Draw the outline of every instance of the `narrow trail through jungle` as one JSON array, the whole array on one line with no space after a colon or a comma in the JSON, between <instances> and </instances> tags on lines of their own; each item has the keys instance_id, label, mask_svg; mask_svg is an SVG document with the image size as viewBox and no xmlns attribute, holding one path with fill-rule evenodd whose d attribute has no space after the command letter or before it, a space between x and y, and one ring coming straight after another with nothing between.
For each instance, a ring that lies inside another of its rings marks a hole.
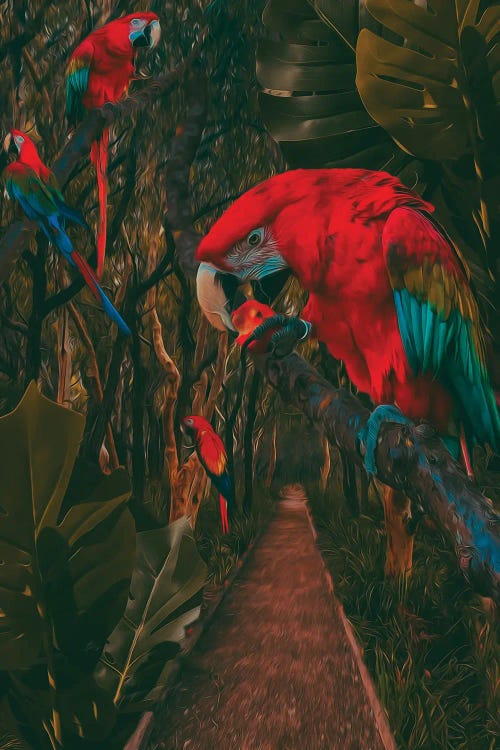
<instances>
[{"instance_id":1,"label":"narrow trail through jungle","mask_svg":"<svg viewBox=\"0 0 500 750\"><path fill-rule=\"evenodd\" d=\"M338 750L383 750L384 746L334 598L329 589L322 561L315 544L305 505L303 488L292 486L286 490L274 516L217 612L212 623L188 658L178 683L157 716L149 750Z\"/></svg>"}]
</instances>

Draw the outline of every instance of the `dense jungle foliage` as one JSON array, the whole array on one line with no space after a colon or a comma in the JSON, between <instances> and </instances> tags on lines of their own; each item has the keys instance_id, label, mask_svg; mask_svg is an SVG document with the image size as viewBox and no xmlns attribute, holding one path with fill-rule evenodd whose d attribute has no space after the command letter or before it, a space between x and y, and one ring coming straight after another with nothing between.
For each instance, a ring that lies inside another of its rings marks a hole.
<instances>
[{"instance_id":1,"label":"dense jungle foliage","mask_svg":"<svg viewBox=\"0 0 500 750\"><path fill-rule=\"evenodd\" d=\"M2 480L0 554L0 607L10 618L0 637L0 748L91 748L121 746L141 710L159 701L191 622L198 614L205 577L220 585L272 513L269 497L285 481L309 481L316 517L347 614L352 618L401 747L492 750L498 740L498 633L459 579L438 533L417 530L416 570L408 589L397 590L382 578L383 531L377 499L359 476L355 505L342 504L354 469L303 416L282 401L250 363L242 373L238 346L202 319L196 300L194 251L201 236L232 201L253 184L290 166L356 166L389 170L436 204L441 219L469 262L482 311L491 332L490 363L499 384L497 316L492 308L497 292L500 155L496 147L499 97L498 8L488 2L349 0L243 0L239 2L112 0L5 0L0 3L0 126L3 137L12 126L31 133L46 164L54 165L69 204L82 210L92 231L70 228L70 237L81 254L94 260L98 202L94 171L88 158L68 160L72 146L64 111L64 72L70 53L94 27L133 10L154 10L161 18L162 38L154 52L141 52L128 107L112 124L109 176L107 260L102 284L131 327L131 338L122 337L41 233L27 235L13 204L0 192L0 389ZM192 448L184 444L178 425L190 413L203 414L224 438L240 504L248 513L235 521L230 537L221 538L216 519L216 497ZM333 361L322 345L308 343L300 350L333 384L349 386L342 364ZM296 314L305 297L292 280L274 303L275 309ZM495 496L497 475L481 474L491 496ZM423 27L414 11L431 6Z\"/></svg>"}]
</instances>

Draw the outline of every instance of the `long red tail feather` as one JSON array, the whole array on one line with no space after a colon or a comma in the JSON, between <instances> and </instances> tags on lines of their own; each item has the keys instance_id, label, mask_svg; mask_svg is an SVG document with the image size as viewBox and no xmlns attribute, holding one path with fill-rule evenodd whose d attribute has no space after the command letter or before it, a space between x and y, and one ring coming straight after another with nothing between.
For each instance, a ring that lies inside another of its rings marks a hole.
<instances>
[{"instance_id":1,"label":"long red tail feather","mask_svg":"<svg viewBox=\"0 0 500 750\"><path fill-rule=\"evenodd\" d=\"M96 275L99 280L102 274L106 249L107 223L107 203L108 185L107 178L108 156L109 134L106 128L100 138L92 144L90 156L96 170L98 187L99 207L99 220L97 236L97 264Z\"/></svg>"},{"instance_id":2,"label":"long red tail feather","mask_svg":"<svg viewBox=\"0 0 500 750\"><path fill-rule=\"evenodd\" d=\"M88 286L98 301L101 301L95 276L87 261L75 249L71 256L72 259L84 278Z\"/></svg>"},{"instance_id":3,"label":"long red tail feather","mask_svg":"<svg viewBox=\"0 0 500 750\"><path fill-rule=\"evenodd\" d=\"M222 532L225 534L229 532L229 523L227 509L227 503L223 495L219 496L220 511L222 528Z\"/></svg>"}]
</instances>

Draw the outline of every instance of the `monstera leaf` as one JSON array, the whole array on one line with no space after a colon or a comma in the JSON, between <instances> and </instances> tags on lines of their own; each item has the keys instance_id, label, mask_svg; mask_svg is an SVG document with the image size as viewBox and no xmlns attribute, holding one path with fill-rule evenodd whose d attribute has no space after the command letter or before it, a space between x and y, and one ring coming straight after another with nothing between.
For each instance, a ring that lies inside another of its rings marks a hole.
<instances>
[{"instance_id":1,"label":"monstera leaf","mask_svg":"<svg viewBox=\"0 0 500 750\"><path fill-rule=\"evenodd\" d=\"M433 0L429 7L404 0L367 0L366 5L369 12L385 27L399 35L400 43L393 43L367 29L361 30L357 46L357 85L364 103L371 115L404 149L417 156L438 161L460 158L464 153L473 151L476 125L468 74L462 52L462 43L472 28L476 30L479 54L483 42L482 51L491 67L491 93L493 94L494 77L500 73L500 58L496 51L500 18L500 6L490 7L478 19L480 0Z\"/></svg>"},{"instance_id":2,"label":"monstera leaf","mask_svg":"<svg viewBox=\"0 0 500 750\"><path fill-rule=\"evenodd\" d=\"M456 214L472 215L487 250L493 251L491 222L497 222L500 155L498 144L500 85L500 8L498 4L481 11L485 4L479 0L433 0L429 3L404 0L366 0L367 9L383 28L398 36L392 41L368 29L361 29L357 44L357 86L366 109L403 149L419 158L443 162L453 160L457 166L445 165L445 187L451 208Z\"/></svg>"},{"instance_id":3,"label":"monstera leaf","mask_svg":"<svg viewBox=\"0 0 500 750\"><path fill-rule=\"evenodd\" d=\"M125 614L109 638L95 673L97 682L113 696L116 704L123 710L142 709L157 699L164 687L173 665L173 659L180 650L185 634L185 628L199 616L201 596L206 577L206 567L199 555L189 520L185 516L166 527L137 534L137 556L130 589L130 595Z\"/></svg>"},{"instance_id":4,"label":"monstera leaf","mask_svg":"<svg viewBox=\"0 0 500 750\"><path fill-rule=\"evenodd\" d=\"M83 434L84 417L50 401L39 394L36 384L32 381L17 409L0 419L0 457L2 490L0 496L0 663L3 670L24 671L15 679L21 703L30 692L35 709L50 708L50 693L56 691L63 715L68 717L70 728L82 736L99 736L113 724L114 705L95 684L91 690L92 677L81 672L88 662L96 662L103 643L123 612L134 560L135 526L126 505L129 494L129 482L123 469L105 478L89 499L73 507L60 520L60 510ZM29 685L37 675L43 675L38 686ZM55 688L49 692L49 677Z\"/></svg>"},{"instance_id":5,"label":"monstera leaf","mask_svg":"<svg viewBox=\"0 0 500 750\"><path fill-rule=\"evenodd\" d=\"M389 170L421 191L419 176L422 166L398 148L385 131L370 116L363 105L355 84L356 71L355 46L359 28L371 18L363 12L364 4L355 0L333 0L313 3L306 0L269 0L262 19L270 31L281 35L281 40L269 39L259 43L257 54L257 77L264 89L259 98L262 117L272 136L279 142L285 157L291 167L358 167Z\"/></svg>"}]
</instances>

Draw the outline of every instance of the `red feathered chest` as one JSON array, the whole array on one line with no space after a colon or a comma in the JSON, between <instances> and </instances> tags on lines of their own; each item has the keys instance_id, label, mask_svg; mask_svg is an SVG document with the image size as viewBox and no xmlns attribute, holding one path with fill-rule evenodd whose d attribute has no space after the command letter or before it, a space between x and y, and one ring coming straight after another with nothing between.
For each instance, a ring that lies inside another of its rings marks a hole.
<instances>
[{"instance_id":1,"label":"red feathered chest","mask_svg":"<svg viewBox=\"0 0 500 750\"><path fill-rule=\"evenodd\" d=\"M88 109L102 106L107 102L114 102L120 99L127 91L135 71L132 52L128 56L118 55L106 46L98 46L95 50L89 77L89 83L87 91L83 98L84 106Z\"/></svg>"}]
</instances>

